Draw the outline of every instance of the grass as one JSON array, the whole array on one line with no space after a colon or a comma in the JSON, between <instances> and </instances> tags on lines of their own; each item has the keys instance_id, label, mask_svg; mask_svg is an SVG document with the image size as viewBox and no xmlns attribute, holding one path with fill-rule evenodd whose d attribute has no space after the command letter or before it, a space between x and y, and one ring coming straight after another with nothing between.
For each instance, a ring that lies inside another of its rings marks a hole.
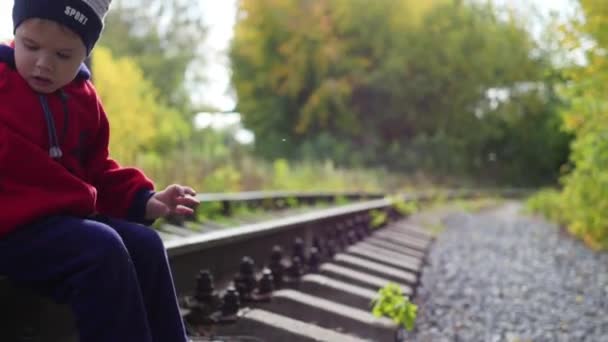
<instances>
[{"instance_id":1,"label":"grass","mask_svg":"<svg viewBox=\"0 0 608 342\"><path fill-rule=\"evenodd\" d=\"M489 197L487 198L461 199L449 200L442 198L436 199L428 204L415 218L418 224L432 235L436 237L444 231L445 231L446 227L442 221L442 219L447 213L456 212L463 212L471 214L496 206L504 202L504 199L497 197Z\"/></svg>"},{"instance_id":2,"label":"grass","mask_svg":"<svg viewBox=\"0 0 608 342\"><path fill-rule=\"evenodd\" d=\"M448 211L456 211L474 213L501 203L503 199L495 197L468 199L448 200L442 194L437 194L432 201L425 204L415 201L404 201L388 196L394 201L393 208L406 216L416 216L420 226L435 236L441 234L446 228L440 218ZM276 211L253 208L243 205L235 204L232 208L232 213L229 217L222 215L221 203L203 203L197 212L196 221L184 221L185 228L198 232L207 224L215 225L219 228L231 228L242 225L281 217ZM334 203L320 202L313 205L300 205L297 200L289 198L284 201L285 206L284 210L288 210L291 215L327 208L332 206L345 205L351 203L344 198L336 198ZM375 210L371 212L372 222L372 227L376 228L382 226L388 218L386 212L381 210ZM167 222L163 219L159 219L153 226L158 229Z\"/></svg>"}]
</instances>

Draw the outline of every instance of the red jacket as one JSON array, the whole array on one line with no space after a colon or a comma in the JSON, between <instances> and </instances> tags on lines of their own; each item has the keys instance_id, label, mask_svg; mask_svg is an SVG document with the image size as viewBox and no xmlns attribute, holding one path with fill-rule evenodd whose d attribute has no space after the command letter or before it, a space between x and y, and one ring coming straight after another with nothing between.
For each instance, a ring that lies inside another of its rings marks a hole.
<instances>
[{"instance_id":1,"label":"red jacket","mask_svg":"<svg viewBox=\"0 0 608 342\"><path fill-rule=\"evenodd\" d=\"M56 93L42 96L33 91L15 69L12 47L0 45L0 236L29 223L54 215L64 215L87 217L98 214L141 221L144 215L146 202L153 193L153 183L135 168L122 168L108 156L109 122L89 77L88 70L83 66L75 80ZM62 153L61 157L54 159L50 157L49 150L53 143L49 120L45 118L44 102L48 103L46 113L50 112L54 122L55 140Z\"/></svg>"}]
</instances>

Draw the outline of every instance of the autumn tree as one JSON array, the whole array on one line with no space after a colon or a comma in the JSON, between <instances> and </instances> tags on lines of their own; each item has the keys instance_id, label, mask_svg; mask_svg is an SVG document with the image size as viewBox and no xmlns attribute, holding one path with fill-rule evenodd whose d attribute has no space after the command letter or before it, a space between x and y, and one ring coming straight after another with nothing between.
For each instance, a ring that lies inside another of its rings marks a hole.
<instances>
[{"instance_id":1,"label":"autumn tree","mask_svg":"<svg viewBox=\"0 0 608 342\"><path fill-rule=\"evenodd\" d=\"M233 68L233 82L238 98L238 108L247 124L256 134L256 149L259 154L268 157L332 159L343 165L358 166L385 166L402 171L427 170L437 174L480 176L520 182L554 178L567 150L567 141L558 131L527 128L538 148L556 148L560 151L544 165L535 168L536 159L513 160L514 151L523 151L526 147L515 140L517 131L531 122L549 127L556 122L556 112L550 104L552 87L545 86L550 65L522 23L513 16L502 17L489 5L438 0L422 2L410 0L388 1L342 0L324 1L277 0L240 0L236 31L230 54ZM509 94L499 101L490 97L490 93Z\"/></svg>"},{"instance_id":2,"label":"autumn tree","mask_svg":"<svg viewBox=\"0 0 608 342\"><path fill-rule=\"evenodd\" d=\"M93 73L95 77L95 84L109 119L111 130L110 151L113 157L122 163L133 165L138 155L145 152L155 153L162 150L161 146L172 146L180 136L184 136L189 129L189 125L180 115L177 111L168 107L158 100L158 91L152 82L145 79L143 71L133 60L126 57L114 58L109 49L103 46L99 46L95 49L94 56Z\"/></svg>"},{"instance_id":3,"label":"autumn tree","mask_svg":"<svg viewBox=\"0 0 608 342\"><path fill-rule=\"evenodd\" d=\"M203 12L199 2L191 0L118 0L113 3L111 10L107 15L105 29L101 39L101 44L109 48L116 57L128 57L133 59L142 69L146 79L150 80L158 91L157 95L160 101L180 111L183 117L190 120L194 111L187 83L200 85L203 78L200 72L205 62L205 57L201 48L206 36L207 30L202 18Z\"/></svg>"},{"instance_id":4,"label":"autumn tree","mask_svg":"<svg viewBox=\"0 0 608 342\"><path fill-rule=\"evenodd\" d=\"M562 179L563 189L559 199L559 211L561 218L568 227L570 231L584 239L590 246L608 249L608 175L608 80L608 63L606 59L606 49L608 49L608 7L604 1L596 0L579 0L583 20L573 20L565 30L564 47L569 51L584 51L585 63L573 64L565 71L569 81L562 87L563 94L568 99L569 107L564 114L565 128L575 136L570 157L573 169Z\"/></svg>"}]
</instances>

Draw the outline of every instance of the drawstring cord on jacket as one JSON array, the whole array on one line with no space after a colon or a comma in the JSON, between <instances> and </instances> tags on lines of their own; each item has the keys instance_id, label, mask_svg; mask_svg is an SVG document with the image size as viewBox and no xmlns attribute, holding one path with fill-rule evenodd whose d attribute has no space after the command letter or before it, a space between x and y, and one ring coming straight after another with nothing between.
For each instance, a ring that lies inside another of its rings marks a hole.
<instances>
[{"instance_id":1,"label":"drawstring cord on jacket","mask_svg":"<svg viewBox=\"0 0 608 342\"><path fill-rule=\"evenodd\" d=\"M39 94L39 99L43 110L45 115L45 120L47 125L47 129L49 142L49 156L54 159L60 159L63 155L57 135L57 133L53 115L50 109L46 95L42 94ZM67 133L67 127L69 112L68 114L67 101L68 97L66 93L62 90L60 90L59 95L61 99L62 104L64 113L64 125L62 135L62 141Z\"/></svg>"}]
</instances>

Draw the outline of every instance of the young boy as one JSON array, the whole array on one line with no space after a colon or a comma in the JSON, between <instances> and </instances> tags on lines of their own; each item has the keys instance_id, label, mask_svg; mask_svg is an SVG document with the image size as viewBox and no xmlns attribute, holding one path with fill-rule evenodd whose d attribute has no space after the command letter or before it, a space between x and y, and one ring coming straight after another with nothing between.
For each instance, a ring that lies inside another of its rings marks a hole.
<instances>
[{"instance_id":1,"label":"young boy","mask_svg":"<svg viewBox=\"0 0 608 342\"><path fill-rule=\"evenodd\" d=\"M23 286L35 288L63 303L69 303L75 315L81 342L103 341L107 342L186 341L183 323L179 314L175 291L163 243L155 231L143 225L169 213L189 214L198 203L193 189L175 184L159 192L153 192L153 183L136 169L121 167L108 156L109 123L83 62L89 55L100 35L111 0L15 0L13 11L15 39L9 46L0 46L0 274Z\"/></svg>"}]
</instances>

